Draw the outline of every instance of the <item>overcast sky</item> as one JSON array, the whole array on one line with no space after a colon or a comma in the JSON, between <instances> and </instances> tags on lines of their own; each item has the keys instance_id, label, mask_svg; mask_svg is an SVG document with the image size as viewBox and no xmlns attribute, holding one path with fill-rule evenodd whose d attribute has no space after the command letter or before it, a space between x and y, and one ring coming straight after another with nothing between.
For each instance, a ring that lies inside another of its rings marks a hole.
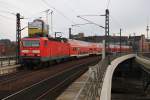
<instances>
[{"instance_id":1,"label":"overcast sky","mask_svg":"<svg viewBox=\"0 0 150 100\"><path fill-rule=\"evenodd\" d=\"M9 13L16 13L18 12L26 18L31 18L29 19L25 19L21 21L22 28L23 27L27 26L27 23L35 18L42 17L45 19L45 13L41 11L44 11L50 9L54 11L53 16L53 28L54 32L63 32L63 37L68 37L68 28L72 26L70 25L76 24L87 23L87 22L81 19L77 18L78 15L97 15L104 14L107 7L108 3L109 0L0 0L0 39L5 38L12 39L10 40L15 40L16 34L16 23L15 16ZM148 22L148 18L150 15L150 10L149 12L150 6L150 0L110 0L109 6L108 7L110 11L110 34L117 33L119 32L119 28L123 28L123 34L126 35L133 34L135 32L137 35L146 34L146 26ZM84 32L86 36L91 35L104 35L104 30L94 25L83 25L85 26L76 27L72 27L73 29L73 34L75 34L79 32ZM100 17L96 16L98 17L83 17L85 18L92 21L96 23L104 26L104 17ZM22 32L22 37L27 36L27 29L23 31ZM51 35L53 35L52 32Z\"/></svg>"}]
</instances>

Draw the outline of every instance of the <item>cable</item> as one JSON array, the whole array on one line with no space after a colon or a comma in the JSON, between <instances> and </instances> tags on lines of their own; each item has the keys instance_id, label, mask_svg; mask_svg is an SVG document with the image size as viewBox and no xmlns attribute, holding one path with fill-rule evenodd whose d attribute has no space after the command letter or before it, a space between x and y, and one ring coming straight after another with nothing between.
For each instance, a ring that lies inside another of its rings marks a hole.
<instances>
[{"instance_id":1,"label":"cable","mask_svg":"<svg viewBox=\"0 0 150 100\"><path fill-rule=\"evenodd\" d=\"M76 24L72 25L72 27L76 26L77 27L83 25L92 24L94 23L84 23L82 24Z\"/></svg>"},{"instance_id":2,"label":"cable","mask_svg":"<svg viewBox=\"0 0 150 100\"><path fill-rule=\"evenodd\" d=\"M88 17L98 17L103 15L78 15L83 17L85 16Z\"/></svg>"},{"instance_id":3,"label":"cable","mask_svg":"<svg viewBox=\"0 0 150 100\"><path fill-rule=\"evenodd\" d=\"M73 14L76 13L77 14L78 14L76 10L72 8L69 4L70 1L71 3L71 0L67 1L69 0L65 0L64 3L69 9ZM73 12L74 12L74 13L73 13Z\"/></svg>"},{"instance_id":4,"label":"cable","mask_svg":"<svg viewBox=\"0 0 150 100\"><path fill-rule=\"evenodd\" d=\"M0 15L0 17L7 19L13 21L11 20L15 21L16 21L16 20L10 17L2 15Z\"/></svg>"},{"instance_id":5,"label":"cable","mask_svg":"<svg viewBox=\"0 0 150 100\"><path fill-rule=\"evenodd\" d=\"M149 26L149 17L147 17L147 26Z\"/></svg>"},{"instance_id":6,"label":"cable","mask_svg":"<svg viewBox=\"0 0 150 100\"><path fill-rule=\"evenodd\" d=\"M18 6L11 4L13 3L3 2L5 1L0 1L0 4L3 6L0 6L3 10L4 8L3 12L1 9L1 12L5 13L16 14L18 11L18 9L23 11L24 9L20 7L16 7Z\"/></svg>"},{"instance_id":7,"label":"cable","mask_svg":"<svg viewBox=\"0 0 150 100\"><path fill-rule=\"evenodd\" d=\"M113 22L115 22L117 26L122 27L122 25L111 15L110 14L111 19L115 21Z\"/></svg>"},{"instance_id":8,"label":"cable","mask_svg":"<svg viewBox=\"0 0 150 100\"><path fill-rule=\"evenodd\" d=\"M12 12L1 10L0 11L2 13L14 15L16 16L16 13L14 12Z\"/></svg>"},{"instance_id":9,"label":"cable","mask_svg":"<svg viewBox=\"0 0 150 100\"><path fill-rule=\"evenodd\" d=\"M52 8L58 13L66 19L72 23L75 24L75 22L70 19L70 18L65 15L60 11L54 7L49 4L49 3L44 0L42 0L43 3L49 7Z\"/></svg>"},{"instance_id":10,"label":"cable","mask_svg":"<svg viewBox=\"0 0 150 100\"><path fill-rule=\"evenodd\" d=\"M36 18L38 17L35 17L37 15L41 13L44 13L48 10L49 10L53 11L50 9L48 9L47 10L41 11L34 14L33 14L27 18L26 19ZM38 16L41 17L43 16ZM34 17L32 17L33 15ZM50 13L49 12L49 14L50 14Z\"/></svg>"},{"instance_id":11,"label":"cable","mask_svg":"<svg viewBox=\"0 0 150 100\"><path fill-rule=\"evenodd\" d=\"M108 0L107 3L107 9L108 9L110 4L110 0Z\"/></svg>"},{"instance_id":12,"label":"cable","mask_svg":"<svg viewBox=\"0 0 150 100\"><path fill-rule=\"evenodd\" d=\"M82 19L90 23L100 27L105 29L106 28L96 23L86 19L80 16L77 16L77 17Z\"/></svg>"},{"instance_id":13,"label":"cable","mask_svg":"<svg viewBox=\"0 0 150 100\"><path fill-rule=\"evenodd\" d=\"M15 7L16 9L16 6L13 5L6 2L0 1L0 3L2 6L0 6L1 8L3 6L5 9L5 10L12 11L13 12L11 8L10 10L10 6L12 8L13 6L13 11ZM18 9L19 8L17 8L17 9Z\"/></svg>"}]
</instances>

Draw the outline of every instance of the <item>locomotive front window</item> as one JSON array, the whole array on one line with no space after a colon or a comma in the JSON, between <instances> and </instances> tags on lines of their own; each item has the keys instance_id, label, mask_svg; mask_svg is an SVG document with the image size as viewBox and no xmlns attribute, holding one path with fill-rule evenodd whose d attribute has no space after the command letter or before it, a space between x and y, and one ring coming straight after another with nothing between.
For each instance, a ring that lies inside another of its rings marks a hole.
<instances>
[{"instance_id":1,"label":"locomotive front window","mask_svg":"<svg viewBox=\"0 0 150 100\"><path fill-rule=\"evenodd\" d=\"M26 47L39 47L40 43L39 40L24 40L23 42L23 46Z\"/></svg>"}]
</instances>

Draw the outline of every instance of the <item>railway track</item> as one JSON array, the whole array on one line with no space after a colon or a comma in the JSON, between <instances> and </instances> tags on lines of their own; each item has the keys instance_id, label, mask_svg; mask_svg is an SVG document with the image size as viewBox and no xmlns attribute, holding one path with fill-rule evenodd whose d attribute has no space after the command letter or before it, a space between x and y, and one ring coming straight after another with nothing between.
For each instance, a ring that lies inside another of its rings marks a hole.
<instances>
[{"instance_id":1,"label":"railway track","mask_svg":"<svg viewBox=\"0 0 150 100\"><path fill-rule=\"evenodd\" d=\"M30 72L32 71L26 70L20 70L14 73L8 74L9 75L0 76L0 84L4 84L8 82L16 79L20 77L18 76L23 76L24 73L24 75Z\"/></svg>"},{"instance_id":2,"label":"railway track","mask_svg":"<svg viewBox=\"0 0 150 100\"><path fill-rule=\"evenodd\" d=\"M24 98L24 100L31 100L35 99L39 100L42 98L49 98L53 99L57 97L64 89L67 85L71 83L72 81L78 77L84 72L88 69L87 65L92 64L96 62L98 62L99 58L97 57L87 57L89 58L84 58L67 62L61 63L52 67L42 69L31 72L27 74L28 73L19 76L19 78L15 78L8 82L4 82L2 85L0 82L0 99L7 100L19 100Z\"/></svg>"}]
</instances>

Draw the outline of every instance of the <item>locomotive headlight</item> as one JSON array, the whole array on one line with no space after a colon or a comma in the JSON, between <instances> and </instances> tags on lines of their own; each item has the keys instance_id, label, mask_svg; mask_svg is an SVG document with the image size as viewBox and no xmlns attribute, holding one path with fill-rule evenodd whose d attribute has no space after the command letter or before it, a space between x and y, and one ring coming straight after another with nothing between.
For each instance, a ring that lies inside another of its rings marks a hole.
<instances>
[{"instance_id":1,"label":"locomotive headlight","mask_svg":"<svg viewBox=\"0 0 150 100\"><path fill-rule=\"evenodd\" d=\"M40 53L40 50L32 50L32 53Z\"/></svg>"},{"instance_id":2,"label":"locomotive headlight","mask_svg":"<svg viewBox=\"0 0 150 100\"><path fill-rule=\"evenodd\" d=\"M23 50L20 52L24 53L28 53L30 51L28 50Z\"/></svg>"}]
</instances>

